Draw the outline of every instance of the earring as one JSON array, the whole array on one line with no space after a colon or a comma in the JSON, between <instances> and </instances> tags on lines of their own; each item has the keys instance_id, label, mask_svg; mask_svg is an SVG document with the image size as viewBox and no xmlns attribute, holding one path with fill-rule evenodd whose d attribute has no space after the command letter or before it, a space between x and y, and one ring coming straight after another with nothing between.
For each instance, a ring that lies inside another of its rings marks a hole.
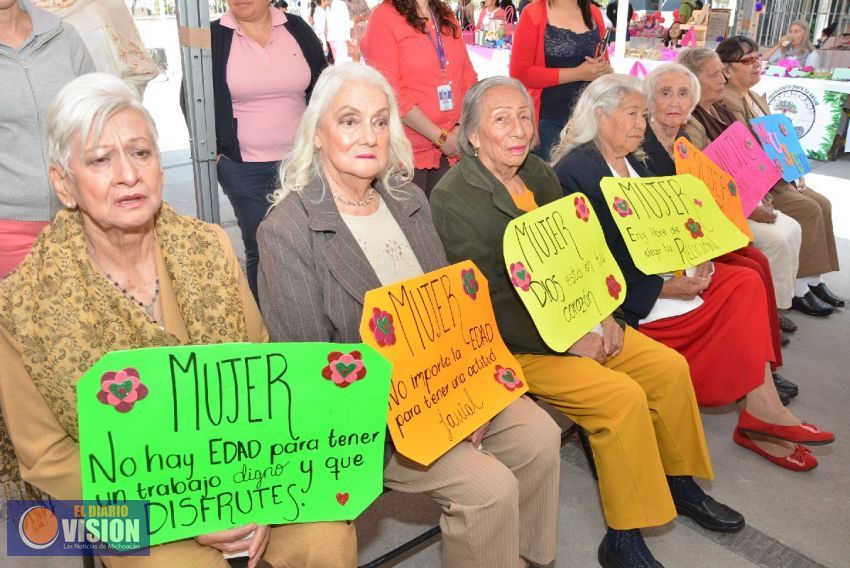
<instances>
[{"instance_id":1,"label":"earring","mask_svg":"<svg viewBox=\"0 0 850 568\"><path fill-rule=\"evenodd\" d=\"M473 145L473 155L476 157L480 156L479 155L479 151L478 147L474 147Z\"/></svg>"}]
</instances>

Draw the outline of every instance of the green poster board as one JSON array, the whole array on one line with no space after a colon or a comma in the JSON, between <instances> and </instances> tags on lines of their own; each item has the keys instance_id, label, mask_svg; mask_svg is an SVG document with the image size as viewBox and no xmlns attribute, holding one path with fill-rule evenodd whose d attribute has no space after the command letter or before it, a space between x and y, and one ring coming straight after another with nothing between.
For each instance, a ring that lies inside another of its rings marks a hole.
<instances>
[{"instance_id":1,"label":"green poster board","mask_svg":"<svg viewBox=\"0 0 850 568\"><path fill-rule=\"evenodd\" d=\"M366 344L339 345L322 343L234 344L153 348L113 352L100 359L77 383L83 499L117 503L126 500L150 500L150 545L182 539L250 523L271 524L354 519L381 494L387 406L391 364Z\"/></svg>"},{"instance_id":2,"label":"green poster board","mask_svg":"<svg viewBox=\"0 0 850 568\"><path fill-rule=\"evenodd\" d=\"M531 316L542 339L553 350L563 352L621 305L626 297L625 280L616 261L608 248L599 220L585 195L581 193L575 193L520 216L509 223L503 237L504 262L514 288Z\"/></svg>"}]
</instances>

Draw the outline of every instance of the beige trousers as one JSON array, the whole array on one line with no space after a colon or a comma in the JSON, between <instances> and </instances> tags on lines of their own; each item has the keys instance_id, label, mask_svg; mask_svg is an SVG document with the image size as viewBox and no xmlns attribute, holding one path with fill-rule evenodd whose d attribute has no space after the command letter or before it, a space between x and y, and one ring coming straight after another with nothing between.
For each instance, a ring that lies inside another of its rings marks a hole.
<instances>
[{"instance_id":1,"label":"beige trousers","mask_svg":"<svg viewBox=\"0 0 850 568\"><path fill-rule=\"evenodd\" d=\"M560 470L560 429L544 411L527 397L521 397L493 418L480 452L465 440L427 467L421 466L395 452L385 470L385 485L396 490L412 493L426 492L443 507L440 525L442 532L442 567L447 568L516 568L519 555L536 564L549 564L555 558Z\"/></svg>"},{"instance_id":2,"label":"beige trousers","mask_svg":"<svg viewBox=\"0 0 850 568\"><path fill-rule=\"evenodd\" d=\"M754 236L754 246L760 250L768 259L776 296L777 308L782 309L789 309L794 295L794 284L797 276L800 259L800 250L802 238L802 231L800 225L796 220L780 211L776 211L777 218L775 223L765 223L748 220L748 224Z\"/></svg>"},{"instance_id":3,"label":"beige trousers","mask_svg":"<svg viewBox=\"0 0 850 568\"><path fill-rule=\"evenodd\" d=\"M824 196L811 189L800 192L790 186L782 191L773 190L773 206L798 221L802 229L802 241L797 278L820 276L826 273L839 270L839 266L833 229L831 209L831 202Z\"/></svg>"},{"instance_id":4,"label":"beige trousers","mask_svg":"<svg viewBox=\"0 0 850 568\"><path fill-rule=\"evenodd\" d=\"M345 522L320 522L274 526L271 530L270 540L263 557L274 568L353 568L357 566L357 545L354 524ZM220 550L197 544L193 538L150 547L150 556L126 557L101 557L108 568L230 568Z\"/></svg>"}]
</instances>

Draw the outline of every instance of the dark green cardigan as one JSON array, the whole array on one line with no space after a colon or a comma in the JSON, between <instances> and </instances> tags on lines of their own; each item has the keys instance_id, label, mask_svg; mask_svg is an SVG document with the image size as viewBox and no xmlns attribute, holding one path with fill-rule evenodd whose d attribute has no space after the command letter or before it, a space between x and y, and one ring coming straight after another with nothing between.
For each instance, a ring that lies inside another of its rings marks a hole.
<instances>
[{"instance_id":1,"label":"dark green cardigan","mask_svg":"<svg viewBox=\"0 0 850 568\"><path fill-rule=\"evenodd\" d=\"M450 262L471 259L486 277L500 333L512 352L553 354L540 337L532 320L511 284L503 258L503 236L509 222L524 213L514 203L507 189L476 157L464 154L463 158L445 174L430 195L433 220ZM554 171L535 155L529 155L517 174L534 194L537 205L542 206L563 197L563 192Z\"/></svg>"}]
</instances>

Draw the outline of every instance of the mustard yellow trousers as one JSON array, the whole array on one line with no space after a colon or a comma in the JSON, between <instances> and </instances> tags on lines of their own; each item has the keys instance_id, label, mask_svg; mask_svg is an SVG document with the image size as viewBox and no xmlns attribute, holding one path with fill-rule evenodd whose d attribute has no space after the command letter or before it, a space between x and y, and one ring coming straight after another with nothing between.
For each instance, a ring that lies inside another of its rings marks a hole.
<instances>
[{"instance_id":1,"label":"mustard yellow trousers","mask_svg":"<svg viewBox=\"0 0 850 568\"><path fill-rule=\"evenodd\" d=\"M355 527L351 522L318 522L275 526L271 528L270 541L262 558L274 568L355 568L357 564L357 547ZM219 550L198 544L192 538L150 547L150 556L107 557L101 558L108 568L230 568Z\"/></svg>"},{"instance_id":2,"label":"mustard yellow trousers","mask_svg":"<svg viewBox=\"0 0 850 568\"><path fill-rule=\"evenodd\" d=\"M661 525L673 519L676 514L665 475L688 475L711 479L713 472L686 360L676 352L630 328L626 328L623 350L603 365L590 358L560 355L517 354L531 392L554 406L587 431L597 467L602 504L608 527L621 530Z\"/></svg>"}]
</instances>

